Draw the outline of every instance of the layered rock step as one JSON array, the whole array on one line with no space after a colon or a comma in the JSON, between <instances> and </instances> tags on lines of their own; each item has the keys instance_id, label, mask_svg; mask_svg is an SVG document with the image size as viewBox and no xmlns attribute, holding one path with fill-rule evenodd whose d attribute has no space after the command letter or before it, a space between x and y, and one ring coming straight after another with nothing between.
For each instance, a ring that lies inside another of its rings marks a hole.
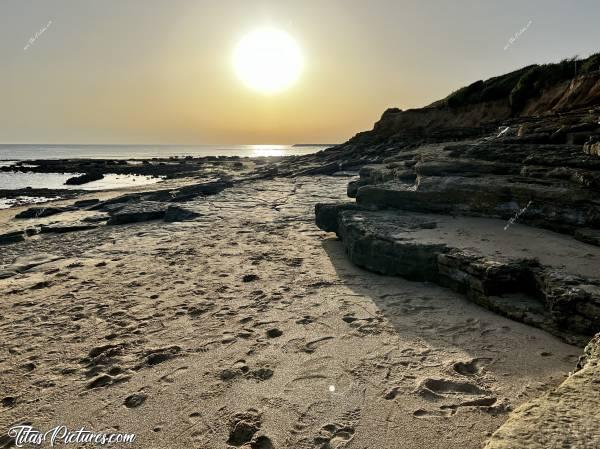
<instances>
[{"instance_id":1,"label":"layered rock step","mask_svg":"<svg viewBox=\"0 0 600 449\"><path fill-rule=\"evenodd\" d=\"M569 342L582 345L600 328L600 249L577 241L571 237L502 220L485 218L461 217L394 210L366 210L356 203L320 204L316 206L316 223L322 230L336 233L342 241L351 260L361 267L387 275L396 275L417 281L430 281L463 293L476 303L516 320L542 328Z\"/></svg>"},{"instance_id":2,"label":"layered rock step","mask_svg":"<svg viewBox=\"0 0 600 449\"><path fill-rule=\"evenodd\" d=\"M391 208L421 212L509 219L517 214L520 222L574 235L591 244L598 244L597 232L600 228L600 159L584 154L579 145L549 145L507 144L505 138L494 138L488 140L459 144L427 144L408 151L402 151L386 159L385 163L364 166L359 172L360 178L349 183L348 193L360 206L381 209Z\"/></svg>"},{"instance_id":3,"label":"layered rock step","mask_svg":"<svg viewBox=\"0 0 600 449\"><path fill-rule=\"evenodd\" d=\"M391 208L423 212L490 217L508 219L518 213L521 222L562 232L573 233L580 228L600 228L600 200L594 192L541 182L537 184L523 179L489 175L490 176L473 178L461 176L433 177L422 177L416 185L399 182L389 182L362 186L356 194L356 202L361 205L383 208Z\"/></svg>"}]
</instances>

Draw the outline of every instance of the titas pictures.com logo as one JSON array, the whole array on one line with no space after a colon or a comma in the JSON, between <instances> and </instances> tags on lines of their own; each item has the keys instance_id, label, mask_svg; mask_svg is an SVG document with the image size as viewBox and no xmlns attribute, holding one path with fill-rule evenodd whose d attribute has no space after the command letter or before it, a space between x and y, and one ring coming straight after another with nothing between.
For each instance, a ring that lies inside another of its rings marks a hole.
<instances>
[{"instance_id":1,"label":"titas pictures.com logo","mask_svg":"<svg viewBox=\"0 0 600 449\"><path fill-rule=\"evenodd\" d=\"M46 445L53 447L58 445L79 444L111 445L118 444L133 444L136 438L136 434L120 433L114 433L96 432L82 427L76 430L71 430L63 425L59 425L44 432L27 425L18 425L10 428L7 435L13 440L16 447L23 447L26 445L34 445L39 446Z\"/></svg>"}]
</instances>

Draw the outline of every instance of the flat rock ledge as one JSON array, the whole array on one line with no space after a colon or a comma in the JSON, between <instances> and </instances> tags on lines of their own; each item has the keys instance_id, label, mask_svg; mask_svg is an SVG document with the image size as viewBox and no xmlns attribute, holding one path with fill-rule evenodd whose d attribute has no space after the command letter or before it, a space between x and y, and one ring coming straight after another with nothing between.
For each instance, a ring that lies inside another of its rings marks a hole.
<instances>
[{"instance_id":1,"label":"flat rock ledge","mask_svg":"<svg viewBox=\"0 0 600 449\"><path fill-rule=\"evenodd\" d=\"M137 203L133 203L117 207L109 211L109 218L106 225L116 225L142 222L162 219L167 222L172 222L188 220L196 218L198 214L180 206L156 201L144 201Z\"/></svg>"},{"instance_id":2,"label":"flat rock ledge","mask_svg":"<svg viewBox=\"0 0 600 449\"><path fill-rule=\"evenodd\" d=\"M471 300L502 315L543 329L570 343L582 346L596 333L600 331L600 279L593 275L600 260L600 251L568 236L516 224L506 229L506 221L485 218L461 217L417 213L397 210L373 211L361 209L357 204L337 204L320 204L316 206L316 223L322 230L336 233L342 241L351 260L357 265L382 274L401 276L411 280L433 282L464 294ZM580 254L569 258L561 257L565 254Z\"/></svg>"},{"instance_id":3,"label":"flat rock ledge","mask_svg":"<svg viewBox=\"0 0 600 449\"><path fill-rule=\"evenodd\" d=\"M129 193L104 201L97 199L90 199L75 201L72 205L64 206L33 206L17 214L14 219L21 221L25 220L28 224L22 229L0 234L0 246L20 242L30 237L42 234L78 232L97 228L106 225L120 225L138 223L156 220L162 220L169 223L196 219L200 214L192 211L184 206L185 202L199 198L215 195L234 185L230 180L220 180L185 186L175 189L158 190L141 193ZM97 215L87 217L73 221L66 219L61 219L66 212L97 212ZM41 225L31 224L30 220L51 217L58 216L56 222Z\"/></svg>"}]
</instances>

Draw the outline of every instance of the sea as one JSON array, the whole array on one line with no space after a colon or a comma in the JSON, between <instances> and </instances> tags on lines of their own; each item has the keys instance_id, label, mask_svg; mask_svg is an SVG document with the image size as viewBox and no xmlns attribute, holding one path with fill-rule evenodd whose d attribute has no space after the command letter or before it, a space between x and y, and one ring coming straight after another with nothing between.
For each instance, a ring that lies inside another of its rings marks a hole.
<instances>
[{"instance_id":1,"label":"sea","mask_svg":"<svg viewBox=\"0 0 600 449\"><path fill-rule=\"evenodd\" d=\"M176 157L236 156L245 157L275 157L311 154L334 145L316 144L282 145L107 145L7 144L0 144L0 167L9 167L19 161L27 161L39 159L114 159L127 160ZM29 188L72 189L95 191L157 183L161 182L161 178L145 176L108 174L101 180L78 186L69 186L64 184L66 180L81 173L45 173L0 171L0 190L9 190ZM26 204L46 201L51 198L24 195L16 198L5 198L0 195L0 209Z\"/></svg>"},{"instance_id":2,"label":"sea","mask_svg":"<svg viewBox=\"0 0 600 449\"><path fill-rule=\"evenodd\" d=\"M208 156L235 156L248 157L301 155L314 153L334 144L268 145L71 145L0 144L0 161L46 159L90 158L101 159L145 159L154 157L187 156L201 157Z\"/></svg>"}]
</instances>

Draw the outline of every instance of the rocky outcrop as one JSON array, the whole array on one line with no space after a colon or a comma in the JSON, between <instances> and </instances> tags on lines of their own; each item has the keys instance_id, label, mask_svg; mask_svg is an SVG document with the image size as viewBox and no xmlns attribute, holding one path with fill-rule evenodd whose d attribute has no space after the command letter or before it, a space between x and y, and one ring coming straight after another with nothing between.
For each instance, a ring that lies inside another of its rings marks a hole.
<instances>
[{"instance_id":1,"label":"rocky outcrop","mask_svg":"<svg viewBox=\"0 0 600 449\"><path fill-rule=\"evenodd\" d=\"M579 227L594 228L600 227L600 206L593 192L549 183L534 183L515 178L490 175L476 178L460 176L432 177L422 177L415 186L397 183L386 183L378 185L368 185L359 189L356 195L357 203L384 208L398 208L415 211L492 217L508 219L522 210L526 209L518 216L521 222L566 232L573 231Z\"/></svg>"},{"instance_id":2,"label":"rocky outcrop","mask_svg":"<svg viewBox=\"0 0 600 449\"><path fill-rule=\"evenodd\" d=\"M192 220L200 216L200 214L177 205L169 205L165 213L164 218L164 222L177 222L189 220Z\"/></svg>"},{"instance_id":3,"label":"rocky outcrop","mask_svg":"<svg viewBox=\"0 0 600 449\"><path fill-rule=\"evenodd\" d=\"M184 186L177 189L162 189L139 193L130 193L96 203L89 208L91 210L110 212L132 203L137 203L145 201L167 203L180 202L184 202L198 198L217 194L228 188L233 186L233 182L227 179L219 179L219 180Z\"/></svg>"},{"instance_id":4,"label":"rocky outcrop","mask_svg":"<svg viewBox=\"0 0 600 449\"><path fill-rule=\"evenodd\" d=\"M111 209L109 213L108 225L117 225L142 222L163 219L167 222L175 222L193 219L199 216L199 214L179 206L157 201L143 201L141 202L131 203Z\"/></svg>"},{"instance_id":5,"label":"rocky outcrop","mask_svg":"<svg viewBox=\"0 0 600 449\"><path fill-rule=\"evenodd\" d=\"M317 223L320 228L337 234L343 242L349 257L357 265L382 274L401 276L411 280L434 282L464 294L476 303L509 317L544 329L572 343L583 345L591 335L600 330L600 278L594 278L595 269L579 265L600 262L600 250L596 250L589 259L567 262L554 258L546 251L545 241L552 237L548 231L529 232L513 229L508 235L504 229L506 221L482 219L471 219L466 222L448 216L399 211L382 211L362 210L355 204L317 205L316 211ZM567 238L555 240L553 251L568 253L580 248ZM487 244L479 243L483 235ZM520 245L529 245L523 250Z\"/></svg>"},{"instance_id":6,"label":"rocky outcrop","mask_svg":"<svg viewBox=\"0 0 600 449\"><path fill-rule=\"evenodd\" d=\"M40 226L40 233L43 234L53 233L56 234L62 234L71 232L75 232L93 229L101 225L97 223L93 223L87 222L80 221L76 222L72 222L64 224L60 223L45 225Z\"/></svg>"},{"instance_id":7,"label":"rocky outcrop","mask_svg":"<svg viewBox=\"0 0 600 449\"><path fill-rule=\"evenodd\" d=\"M168 206L164 203L155 201L141 201L120 206L109 211L110 218L108 220L107 225L117 225L142 222L160 219L164 218Z\"/></svg>"},{"instance_id":8,"label":"rocky outcrop","mask_svg":"<svg viewBox=\"0 0 600 449\"><path fill-rule=\"evenodd\" d=\"M584 228L582 229L578 229L575 233L575 238L583 242L596 246L600 246L600 229L588 229Z\"/></svg>"},{"instance_id":9,"label":"rocky outcrop","mask_svg":"<svg viewBox=\"0 0 600 449\"><path fill-rule=\"evenodd\" d=\"M360 178L350 183L347 193L357 201L338 205L321 204L316 206L316 223L323 230L337 233L342 240L351 259L358 265L385 274L402 276L410 279L432 281L465 294L475 302L517 320L543 328L566 340L580 344L600 329L600 272L593 270L582 276L578 273L558 268L560 259L548 265L538 263L538 250L517 257L498 256L481 251L481 242L471 241L473 251L453 244L459 237L450 232L443 238L431 239L430 233L415 232L415 229L437 229L441 220L431 215L451 216L457 223L469 216L498 220L497 233L515 235L523 232L515 223L574 235L579 241L594 245L600 243L600 205L597 182L600 171L597 160L588 158L576 145L520 144L494 137L480 142L459 144L427 144L388 158L385 163L365 166L359 172ZM499 240L496 248L508 253L515 243L492 237L490 241ZM595 254L598 250L581 247L581 253ZM554 241L557 237L540 231L539 235ZM532 240L521 242L526 247L532 245ZM565 242L574 242L570 237L564 237Z\"/></svg>"},{"instance_id":10,"label":"rocky outcrop","mask_svg":"<svg viewBox=\"0 0 600 449\"><path fill-rule=\"evenodd\" d=\"M413 211L509 219L517 214L521 223L581 236L583 229L591 230L600 229L600 158L582 151L583 144L569 144L565 141L588 142L600 137L600 125L596 122L600 116L599 108L542 118L522 118L510 121L496 134L479 139L453 143L427 143L399 149L394 153L386 151L378 164L366 164L359 171L359 179L349 183L348 192L362 207L400 209ZM596 239L588 238L587 243L593 243Z\"/></svg>"},{"instance_id":11,"label":"rocky outcrop","mask_svg":"<svg viewBox=\"0 0 600 449\"><path fill-rule=\"evenodd\" d=\"M183 202L200 197L214 195L233 185L232 181L224 180L192 185L183 187L176 190L160 190L146 193L130 194L108 200L94 205L91 209L109 213L108 225L124 224L161 219L170 222L187 220L196 218L199 214L172 203Z\"/></svg>"},{"instance_id":12,"label":"rocky outcrop","mask_svg":"<svg viewBox=\"0 0 600 449\"><path fill-rule=\"evenodd\" d=\"M72 205L64 206L35 206L18 213L14 218L21 219L33 219L49 217L66 212L79 211L96 211L97 215L77 216L49 223L44 223L13 231L0 235L0 245L4 245L21 242L31 236L41 234L60 234L90 230L106 225L119 225L144 222L155 220L163 220L167 222L178 222L198 218L199 214L179 204L191 200L217 194L235 184L226 178L213 181L183 186L177 189L164 189L137 193L130 193L102 201L93 198L75 201Z\"/></svg>"},{"instance_id":13,"label":"rocky outcrop","mask_svg":"<svg viewBox=\"0 0 600 449\"><path fill-rule=\"evenodd\" d=\"M370 130L359 133L345 143L327 149L316 154L280 163L277 168L280 175L303 173L329 173L342 170L357 170L366 165L385 163L401 154L408 153L425 143L454 142L499 135L505 143L530 144L577 145L578 154L582 152L581 146L593 135L597 135L600 118L600 53L581 60L566 60L556 64L534 65L484 81L477 81L426 107L402 111L398 108L388 108Z\"/></svg>"},{"instance_id":14,"label":"rocky outcrop","mask_svg":"<svg viewBox=\"0 0 600 449\"><path fill-rule=\"evenodd\" d=\"M72 177L66 180L65 183L67 185L82 185L91 182L103 179L104 175L99 172L89 172L81 175Z\"/></svg>"},{"instance_id":15,"label":"rocky outcrop","mask_svg":"<svg viewBox=\"0 0 600 449\"><path fill-rule=\"evenodd\" d=\"M514 411L505 424L494 433L485 447L487 449L539 449L556 448L587 449L600 447L600 427L598 423L596 410L600 409L600 391L597 387L600 376L600 335L596 335L587 345L578 365L577 370L555 390L521 406Z\"/></svg>"},{"instance_id":16,"label":"rocky outcrop","mask_svg":"<svg viewBox=\"0 0 600 449\"><path fill-rule=\"evenodd\" d=\"M32 228L22 229L24 230L11 231L6 233L0 234L0 245L6 244L15 243L25 240L29 236L37 234L39 230Z\"/></svg>"},{"instance_id":17,"label":"rocky outcrop","mask_svg":"<svg viewBox=\"0 0 600 449\"><path fill-rule=\"evenodd\" d=\"M38 207L31 207L15 215L15 218L20 219L41 218L50 216L65 212L71 211L76 209L74 207L64 206L49 206L45 207L42 206Z\"/></svg>"}]
</instances>

